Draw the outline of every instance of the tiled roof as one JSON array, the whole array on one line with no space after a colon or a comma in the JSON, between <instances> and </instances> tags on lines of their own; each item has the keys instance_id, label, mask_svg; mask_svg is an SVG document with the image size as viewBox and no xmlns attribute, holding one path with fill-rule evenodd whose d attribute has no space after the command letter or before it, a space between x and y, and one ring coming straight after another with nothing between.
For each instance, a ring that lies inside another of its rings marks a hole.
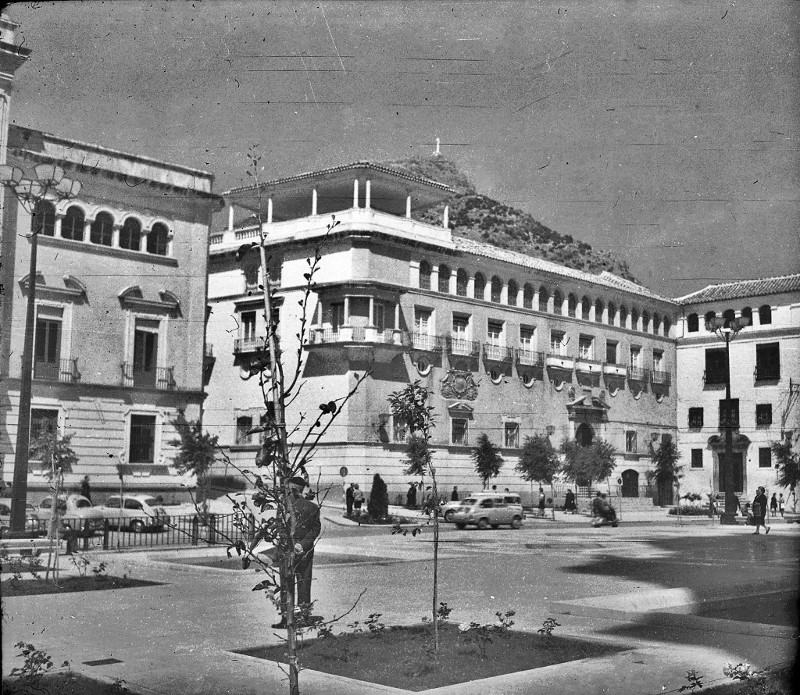
<instances>
[{"instance_id":1,"label":"tiled roof","mask_svg":"<svg viewBox=\"0 0 800 695\"><path fill-rule=\"evenodd\" d=\"M729 300L749 297L800 291L800 274L739 281L730 283L711 285L690 294L674 299L680 304L691 304L700 302Z\"/></svg>"},{"instance_id":2,"label":"tiled roof","mask_svg":"<svg viewBox=\"0 0 800 695\"><path fill-rule=\"evenodd\" d=\"M543 259L504 249L485 243L462 237L454 236L453 238L456 248L464 252L498 260L528 268L545 272L597 285L602 285L644 297L672 303L674 300L663 297L640 285L605 271L598 275L560 265Z\"/></svg>"}]
</instances>

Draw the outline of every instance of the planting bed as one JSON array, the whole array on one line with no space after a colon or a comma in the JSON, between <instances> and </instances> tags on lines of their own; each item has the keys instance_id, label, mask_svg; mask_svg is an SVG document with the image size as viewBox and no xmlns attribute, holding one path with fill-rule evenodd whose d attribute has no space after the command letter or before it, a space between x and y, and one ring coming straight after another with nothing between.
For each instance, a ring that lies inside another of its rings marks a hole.
<instances>
[{"instance_id":1,"label":"planting bed","mask_svg":"<svg viewBox=\"0 0 800 695\"><path fill-rule=\"evenodd\" d=\"M322 639L308 639L300 642L299 655L301 668L339 675L355 679L413 691L420 691L582 659L600 657L621 651L625 648L575 639L509 630L491 632L491 642L481 645L472 640L470 633L461 633L456 625L446 622L440 629L440 647L436 656L432 656L433 638L431 626L394 627L375 633L350 633ZM254 657L285 663L285 645L245 649L238 652Z\"/></svg>"},{"instance_id":2,"label":"planting bed","mask_svg":"<svg viewBox=\"0 0 800 695\"><path fill-rule=\"evenodd\" d=\"M203 555L169 558L164 561L172 563L235 570L242 570L242 558L235 555L229 558L225 555ZM356 564L360 563L389 564L401 561L387 558L357 555L314 553L314 566L337 564ZM251 571L259 566L254 560L249 567Z\"/></svg>"},{"instance_id":3,"label":"planting bed","mask_svg":"<svg viewBox=\"0 0 800 695\"><path fill-rule=\"evenodd\" d=\"M41 579L25 579L16 583L11 580L5 580L0 583L0 593L4 597L42 595L50 594L119 589L161 585L157 582L135 579L128 577L105 576L97 579L93 576L69 576L60 578L58 582Z\"/></svg>"}]
</instances>

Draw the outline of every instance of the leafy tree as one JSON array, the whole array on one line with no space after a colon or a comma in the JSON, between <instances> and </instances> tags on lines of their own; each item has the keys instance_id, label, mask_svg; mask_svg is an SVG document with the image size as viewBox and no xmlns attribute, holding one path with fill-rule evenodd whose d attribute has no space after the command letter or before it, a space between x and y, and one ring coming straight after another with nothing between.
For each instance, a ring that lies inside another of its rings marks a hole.
<instances>
[{"instance_id":1,"label":"leafy tree","mask_svg":"<svg viewBox=\"0 0 800 695\"><path fill-rule=\"evenodd\" d=\"M384 519L388 516L389 499L387 486L379 474L375 474L374 476L368 504L368 512L370 518L378 521Z\"/></svg>"},{"instance_id":2,"label":"leafy tree","mask_svg":"<svg viewBox=\"0 0 800 695\"><path fill-rule=\"evenodd\" d=\"M790 432L781 440L770 445L777 462L776 464L777 476L776 481L779 486L784 487L789 487L796 486L800 478L800 453L794 450L794 446L800 439L800 434L794 435Z\"/></svg>"},{"instance_id":3,"label":"leafy tree","mask_svg":"<svg viewBox=\"0 0 800 695\"><path fill-rule=\"evenodd\" d=\"M423 477L430 466L431 458L431 452L428 440L418 435L412 435L406 443L405 452L406 457L404 461L407 466L405 470L405 474Z\"/></svg>"},{"instance_id":4,"label":"leafy tree","mask_svg":"<svg viewBox=\"0 0 800 695\"><path fill-rule=\"evenodd\" d=\"M218 447L218 436L204 432L200 420L192 422L186 419L183 411L179 411L178 417L172 423L179 435L179 439L170 441L171 445L179 447L178 453L174 460L174 466L179 473L193 473L197 480L198 497L197 502L206 511L208 492L208 476L216 460Z\"/></svg>"},{"instance_id":5,"label":"leafy tree","mask_svg":"<svg viewBox=\"0 0 800 695\"><path fill-rule=\"evenodd\" d=\"M659 489L659 496L665 495L667 490L671 489L679 484L679 480L683 477L682 467L678 462L681 456L676 444L672 438L661 441L658 447L653 450L651 455L652 469L646 473L648 482L657 484Z\"/></svg>"},{"instance_id":6,"label":"leafy tree","mask_svg":"<svg viewBox=\"0 0 800 695\"><path fill-rule=\"evenodd\" d=\"M73 465L80 461L71 446L72 435L60 436L53 432L43 432L31 445L29 451L29 458L42 461L42 470L51 477L57 470L63 473L72 473Z\"/></svg>"},{"instance_id":7,"label":"leafy tree","mask_svg":"<svg viewBox=\"0 0 800 695\"><path fill-rule=\"evenodd\" d=\"M561 470L566 478L577 483L585 481L591 490L592 481L606 480L615 466L615 460L616 450L611 444L603 440L597 439L588 446L583 446L575 440L564 441L561 446L561 452L564 458Z\"/></svg>"},{"instance_id":8,"label":"leafy tree","mask_svg":"<svg viewBox=\"0 0 800 695\"><path fill-rule=\"evenodd\" d=\"M554 477L561 465L557 452L552 445L548 437L537 435L533 437L526 437L516 469L521 475L524 480L531 482L540 482L548 484L552 484Z\"/></svg>"},{"instance_id":9,"label":"leafy tree","mask_svg":"<svg viewBox=\"0 0 800 695\"><path fill-rule=\"evenodd\" d=\"M487 433L482 433L478 438L471 455L475 465L475 469L482 481L484 488L488 488L489 480L498 475L503 462L503 458L499 453L497 448L489 439Z\"/></svg>"}]
</instances>

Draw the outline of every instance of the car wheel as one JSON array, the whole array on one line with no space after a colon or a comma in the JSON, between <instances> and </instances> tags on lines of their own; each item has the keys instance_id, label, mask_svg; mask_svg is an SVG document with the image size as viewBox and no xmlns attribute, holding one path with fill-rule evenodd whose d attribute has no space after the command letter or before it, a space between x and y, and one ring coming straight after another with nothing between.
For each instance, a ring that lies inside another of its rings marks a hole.
<instances>
[{"instance_id":1,"label":"car wheel","mask_svg":"<svg viewBox=\"0 0 800 695\"><path fill-rule=\"evenodd\" d=\"M522 524L522 520L519 516L515 516L512 521L511 524L511 528L516 529L517 529L521 528Z\"/></svg>"},{"instance_id":2,"label":"car wheel","mask_svg":"<svg viewBox=\"0 0 800 695\"><path fill-rule=\"evenodd\" d=\"M466 528L466 524L464 523L456 523L455 526L458 529L462 530Z\"/></svg>"},{"instance_id":3,"label":"car wheel","mask_svg":"<svg viewBox=\"0 0 800 695\"><path fill-rule=\"evenodd\" d=\"M444 520L447 522L451 522L454 513L453 510L449 510L445 512L444 516Z\"/></svg>"},{"instance_id":4,"label":"car wheel","mask_svg":"<svg viewBox=\"0 0 800 695\"><path fill-rule=\"evenodd\" d=\"M132 521L130 526L133 533L142 533L144 530L144 523L139 520Z\"/></svg>"},{"instance_id":5,"label":"car wheel","mask_svg":"<svg viewBox=\"0 0 800 695\"><path fill-rule=\"evenodd\" d=\"M478 521L477 525L479 530L486 530L490 527L489 522L487 518L482 518Z\"/></svg>"}]
</instances>

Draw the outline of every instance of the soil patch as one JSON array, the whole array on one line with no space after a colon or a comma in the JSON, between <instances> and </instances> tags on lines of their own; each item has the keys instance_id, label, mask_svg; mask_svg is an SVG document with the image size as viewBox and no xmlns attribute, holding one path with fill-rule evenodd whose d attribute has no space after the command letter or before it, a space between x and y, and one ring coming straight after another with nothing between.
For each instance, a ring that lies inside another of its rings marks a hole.
<instances>
[{"instance_id":1,"label":"soil patch","mask_svg":"<svg viewBox=\"0 0 800 695\"><path fill-rule=\"evenodd\" d=\"M242 559L235 556L231 557L215 555L211 556L194 556L170 558L164 560L170 563L235 570L242 570ZM349 564L370 563L386 565L402 561L389 558L355 555L314 553L314 566L338 564ZM250 566L250 571L257 566L254 561Z\"/></svg>"},{"instance_id":2,"label":"soil patch","mask_svg":"<svg viewBox=\"0 0 800 695\"><path fill-rule=\"evenodd\" d=\"M0 582L0 592L4 597L15 596L26 596L120 589L160 585L164 583L126 577L106 576L100 579L90 576L71 576L59 578L58 583L41 579L27 579L17 582L10 579Z\"/></svg>"},{"instance_id":3,"label":"soil patch","mask_svg":"<svg viewBox=\"0 0 800 695\"><path fill-rule=\"evenodd\" d=\"M471 633L461 633L455 624L445 623L440 630L440 646L437 656L432 655L433 641L432 626L392 627L377 633L353 633L318 639L305 640L300 643L299 658L303 668L417 692L434 688L582 659L600 657L621 651L625 648L576 639L507 630L491 632L490 642L480 644ZM285 644L238 651L243 654L286 664Z\"/></svg>"},{"instance_id":4,"label":"soil patch","mask_svg":"<svg viewBox=\"0 0 800 695\"><path fill-rule=\"evenodd\" d=\"M793 627L798 624L798 600L800 596L800 592L794 591L785 591L766 594L739 597L735 599L722 600L705 603L697 607L693 612L696 615L721 619Z\"/></svg>"},{"instance_id":5,"label":"soil patch","mask_svg":"<svg viewBox=\"0 0 800 695\"><path fill-rule=\"evenodd\" d=\"M2 694L7 695L29 695L34 692L49 695L122 695L129 692L125 687L124 681L118 685L92 679L79 674L58 673L43 676L39 684L39 689L33 689L28 686L24 686L21 682L7 677L2 679Z\"/></svg>"}]
</instances>

